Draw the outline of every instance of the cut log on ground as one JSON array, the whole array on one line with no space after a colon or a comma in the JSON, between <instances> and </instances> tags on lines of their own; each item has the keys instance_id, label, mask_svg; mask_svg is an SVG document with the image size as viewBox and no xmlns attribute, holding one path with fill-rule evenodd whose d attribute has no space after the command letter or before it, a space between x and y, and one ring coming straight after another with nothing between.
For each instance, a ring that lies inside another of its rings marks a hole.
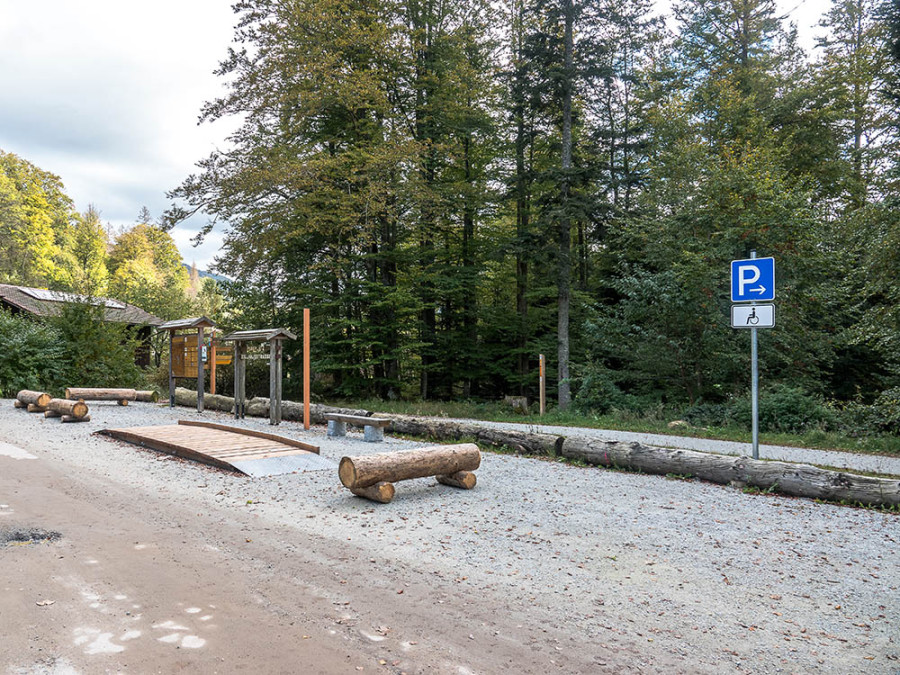
<instances>
[{"instance_id":1,"label":"cut log on ground","mask_svg":"<svg viewBox=\"0 0 900 675\"><path fill-rule=\"evenodd\" d=\"M460 471L450 475L437 475L436 480L440 483L446 485L463 489L473 489L477 482L476 476L473 472L467 471Z\"/></svg>"},{"instance_id":2,"label":"cut log on ground","mask_svg":"<svg viewBox=\"0 0 900 675\"><path fill-rule=\"evenodd\" d=\"M47 407L31 403L29 403L26 408L27 412L32 413L42 413L47 411Z\"/></svg>"},{"instance_id":3,"label":"cut log on ground","mask_svg":"<svg viewBox=\"0 0 900 675\"><path fill-rule=\"evenodd\" d=\"M27 408L27 404L22 402L15 398L14 403L14 407L17 408Z\"/></svg>"},{"instance_id":4,"label":"cut log on ground","mask_svg":"<svg viewBox=\"0 0 900 675\"><path fill-rule=\"evenodd\" d=\"M99 401L109 401L136 400L137 393L134 389L120 388L73 388L65 389L65 398L70 400Z\"/></svg>"},{"instance_id":5,"label":"cut log on ground","mask_svg":"<svg viewBox=\"0 0 900 675\"><path fill-rule=\"evenodd\" d=\"M339 467L339 476L343 485L349 488L361 488L368 487L382 481L392 482L429 476L454 474L460 471L472 471L478 468L481 460L480 451L476 445L471 443L451 446L437 446L397 452L342 458Z\"/></svg>"},{"instance_id":6,"label":"cut log on ground","mask_svg":"<svg viewBox=\"0 0 900 675\"><path fill-rule=\"evenodd\" d=\"M234 398L220 395L216 395L204 393L204 409L211 410L216 410L226 412L232 412L234 408ZM188 388L177 387L175 391L175 400L177 405L195 408L197 407L197 392Z\"/></svg>"},{"instance_id":7,"label":"cut log on ground","mask_svg":"<svg viewBox=\"0 0 900 675\"><path fill-rule=\"evenodd\" d=\"M393 483L382 481L370 486L358 488L350 488L351 492L356 495L362 497L381 503L390 503L395 495L395 489Z\"/></svg>"},{"instance_id":8,"label":"cut log on ground","mask_svg":"<svg viewBox=\"0 0 900 675\"><path fill-rule=\"evenodd\" d=\"M787 495L881 506L900 505L900 480L870 477L823 469L809 465L717 455L687 450L661 448L642 444L595 440L583 437L569 437L562 444L563 457L584 461L590 464L633 470L662 475L673 474L686 475L722 484L746 485Z\"/></svg>"},{"instance_id":9,"label":"cut log on ground","mask_svg":"<svg viewBox=\"0 0 900 675\"><path fill-rule=\"evenodd\" d=\"M158 393L154 390L137 390L135 400L139 402L150 402L154 403L158 402L159 397Z\"/></svg>"},{"instance_id":10,"label":"cut log on ground","mask_svg":"<svg viewBox=\"0 0 900 675\"><path fill-rule=\"evenodd\" d=\"M55 411L51 410L48 410L44 412L45 419L46 418L57 418L61 416L61 414Z\"/></svg>"},{"instance_id":11,"label":"cut log on ground","mask_svg":"<svg viewBox=\"0 0 900 675\"><path fill-rule=\"evenodd\" d=\"M78 417L70 415L62 415L60 419L62 423L90 422L91 418L89 414L82 417Z\"/></svg>"},{"instance_id":12,"label":"cut log on ground","mask_svg":"<svg viewBox=\"0 0 900 675\"><path fill-rule=\"evenodd\" d=\"M83 401L79 400L57 399L51 399L47 406L48 409L61 415L66 415L74 417L81 418L88 414L88 405Z\"/></svg>"},{"instance_id":13,"label":"cut log on ground","mask_svg":"<svg viewBox=\"0 0 900 675\"><path fill-rule=\"evenodd\" d=\"M23 404L33 404L38 406L45 407L52 397L48 393L30 390L20 390L15 398Z\"/></svg>"},{"instance_id":14,"label":"cut log on ground","mask_svg":"<svg viewBox=\"0 0 900 675\"><path fill-rule=\"evenodd\" d=\"M129 402L129 400L127 399L119 399L117 402L119 406L127 406Z\"/></svg>"}]
</instances>

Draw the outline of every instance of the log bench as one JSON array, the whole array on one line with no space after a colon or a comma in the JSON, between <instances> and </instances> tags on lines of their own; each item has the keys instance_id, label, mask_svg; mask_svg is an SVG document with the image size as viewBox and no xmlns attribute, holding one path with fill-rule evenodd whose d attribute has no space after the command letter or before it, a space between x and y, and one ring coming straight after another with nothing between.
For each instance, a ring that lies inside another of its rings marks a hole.
<instances>
[{"instance_id":1,"label":"log bench","mask_svg":"<svg viewBox=\"0 0 900 675\"><path fill-rule=\"evenodd\" d=\"M327 435L330 437L340 437L346 435L346 426L348 425L364 428L364 440L370 442L378 442L383 441L383 429L391 424L391 420L384 418L368 417L334 413L326 413L324 416L328 423Z\"/></svg>"},{"instance_id":2,"label":"log bench","mask_svg":"<svg viewBox=\"0 0 900 675\"><path fill-rule=\"evenodd\" d=\"M342 458L339 465L339 477L343 485L356 495L381 503L390 503L395 493L393 482L416 478L435 476L439 483L464 489L473 489L476 484L476 475L472 472L480 466L481 454L476 444L468 443L459 445L429 447L412 450Z\"/></svg>"}]
</instances>

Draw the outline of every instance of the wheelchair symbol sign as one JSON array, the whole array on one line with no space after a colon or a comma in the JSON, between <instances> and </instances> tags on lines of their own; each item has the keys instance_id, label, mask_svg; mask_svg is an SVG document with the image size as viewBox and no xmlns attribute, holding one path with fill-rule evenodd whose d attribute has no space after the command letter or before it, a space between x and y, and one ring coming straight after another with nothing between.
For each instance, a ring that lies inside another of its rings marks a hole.
<instances>
[{"instance_id":1,"label":"wheelchair symbol sign","mask_svg":"<svg viewBox=\"0 0 900 675\"><path fill-rule=\"evenodd\" d=\"M775 324L775 304L749 305L733 305L731 309L731 326L734 328L772 328Z\"/></svg>"}]
</instances>

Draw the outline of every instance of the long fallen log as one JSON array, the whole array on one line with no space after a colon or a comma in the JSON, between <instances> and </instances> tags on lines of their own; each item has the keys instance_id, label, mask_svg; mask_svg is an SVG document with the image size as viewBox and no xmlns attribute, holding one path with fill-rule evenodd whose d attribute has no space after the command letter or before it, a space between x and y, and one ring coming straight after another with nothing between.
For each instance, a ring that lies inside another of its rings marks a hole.
<instances>
[{"instance_id":1,"label":"long fallen log","mask_svg":"<svg viewBox=\"0 0 900 675\"><path fill-rule=\"evenodd\" d=\"M225 396L204 393L204 409L231 412L234 407L234 398ZM175 401L177 405L196 408L197 404L197 391L185 388L177 387L175 391Z\"/></svg>"},{"instance_id":2,"label":"long fallen log","mask_svg":"<svg viewBox=\"0 0 900 675\"><path fill-rule=\"evenodd\" d=\"M451 446L438 446L405 451L342 458L339 467L339 477L344 486L352 489L365 488L380 482L390 482L439 475L450 475L462 471L473 471L479 467L481 459L480 452L476 444L467 443Z\"/></svg>"},{"instance_id":3,"label":"long fallen log","mask_svg":"<svg viewBox=\"0 0 900 675\"><path fill-rule=\"evenodd\" d=\"M67 415L76 418L84 418L88 413L88 406L84 401L80 400L56 399L52 399L48 402L47 409L62 416Z\"/></svg>"},{"instance_id":4,"label":"long fallen log","mask_svg":"<svg viewBox=\"0 0 900 675\"><path fill-rule=\"evenodd\" d=\"M32 413L41 413L47 411L47 408L48 407L32 403L28 403L26 407L27 412Z\"/></svg>"},{"instance_id":5,"label":"long fallen log","mask_svg":"<svg viewBox=\"0 0 900 675\"><path fill-rule=\"evenodd\" d=\"M16 399L27 407L28 404L32 404L41 407L45 407L52 397L48 393L30 390L22 390L17 393Z\"/></svg>"},{"instance_id":6,"label":"long fallen log","mask_svg":"<svg viewBox=\"0 0 900 675\"><path fill-rule=\"evenodd\" d=\"M65 398L70 400L115 401L134 401L137 397L137 393L134 389L122 388L77 388L74 387L65 389Z\"/></svg>"},{"instance_id":7,"label":"long fallen log","mask_svg":"<svg viewBox=\"0 0 900 675\"><path fill-rule=\"evenodd\" d=\"M158 402L159 394L154 390L137 390L135 400L139 402L150 402L154 403Z\"/></svg>"},{"instance_id":8,"label":"long fallen log","mask_svg":"<svg viewBox=\"0 0 900 675\"><path fill-rule=\"evenodd\" d=\"M595 465L643 471L654 474L674 474L687 475L721 484L746 485L787 495L881 506L900 505L900 479L885 479L823 469L809 465L774 461L755 460L745 457L732 457L679 449L668 449L641 444L599 440L582 437L567 437L562 444L562 456Z\"/></svg>"}]
</instances>

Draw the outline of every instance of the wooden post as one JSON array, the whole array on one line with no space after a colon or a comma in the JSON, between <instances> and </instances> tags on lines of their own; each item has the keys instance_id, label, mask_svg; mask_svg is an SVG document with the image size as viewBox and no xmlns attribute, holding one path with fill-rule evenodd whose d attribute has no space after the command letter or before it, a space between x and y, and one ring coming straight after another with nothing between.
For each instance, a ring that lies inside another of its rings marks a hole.
<instances>
[{"instance_id":1,"label":"wooden post","mask_svg":"<svg viewBox=\"0 0 900 675\"><path fill-rule=\"evenodd\" d=\"M270 391L269 404L270 412L269 416L271 425L277 425L280 421L280 363L281 357L280 340L274 339L269 341L270 381Z\"/></svg>"},{"instance_id":2,"label":"wooden post","mask_svg":"<svg viewBox=\"0 0 900 675\"><path fill-rule=\"evenodd\" d=\"M244 417L244 402L245 398L244 377L244 370L245 366L244 357L244 344L240 341L235 341L234 346L234 394L235 402L234 413L235 419L240 419Z\"/></svg>"},{"instance_id":3,"label":"wooden post","mask_svg":"<svg viewBox=\"0 0 900 675\"><path fill-rule=\"evenodd\" d=\"M216 357L215 334L215 329L211 329L210 346L210 384L211 394L216 395Z\"/></svg>"},{"instance_id":4,"label":"wooden post","mask_svg":"<svg viewBox=\"0 0 900 675\"><path fill-rule=\"evenodd\" d=\"M303 312L304 322L303 367L303 378L304 429L309 431L310 425L310 309L305 307Z\"/></svg>"},{"instance_id":5,"label":"wooden post","mask_svg":"<svg viewBox=\"0 0 900 675\"><path fill-rule=\"evenodd\" d=\"M539 386L540 408L540 415L543 416L545 412L546 394L545 360L545 356L541 353L539 356Z\"/></svg>"},{"instance_id":6,"label":"wooden post","mask_svg":"<svg viewBox=\"0 0 900 675\"><path fill-rule=\"evenodd\" d=\"M173 352L174 330L169 330L169 408L175 408L175 380L173 368Z\"/></svg>"},{"instance_id":7,"label":"wooden post","mask_svg":"<svg viewBox=\"0 0 900 675\"><path fill-rule=\"evenodd\" d=\"M202 359L202 353L204 330L202 326L198 326L197 339L197 366L198 370L197 379L197 393L198 391L197 409L201 414L204 410L204 382L205 376L204 365Z\"/></svg>"}]
</instances>

